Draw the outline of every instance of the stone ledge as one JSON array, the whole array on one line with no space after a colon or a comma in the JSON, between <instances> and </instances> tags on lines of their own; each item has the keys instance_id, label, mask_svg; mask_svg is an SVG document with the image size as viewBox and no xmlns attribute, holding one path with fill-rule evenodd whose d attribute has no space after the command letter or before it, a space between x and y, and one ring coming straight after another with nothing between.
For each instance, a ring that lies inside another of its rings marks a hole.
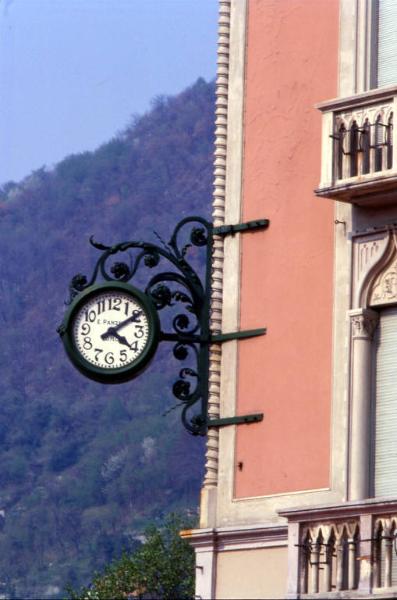
<instances>
[{"instance_id":1,"label":"stone ledge","mask_svg":"<svg viewBox=\"0 0 397 600\"><path fill-rule=\"evenodd\" d=\"M381 498L371 498L363 500L352 501L306 507L296 507L279 510L278 514L283 517L288 519L289 522L310 522L333 519L340 519L348 517L358 517L364 514L382 515L397 512L397 497L385 497Z\"/></svg>"}]
</instances>

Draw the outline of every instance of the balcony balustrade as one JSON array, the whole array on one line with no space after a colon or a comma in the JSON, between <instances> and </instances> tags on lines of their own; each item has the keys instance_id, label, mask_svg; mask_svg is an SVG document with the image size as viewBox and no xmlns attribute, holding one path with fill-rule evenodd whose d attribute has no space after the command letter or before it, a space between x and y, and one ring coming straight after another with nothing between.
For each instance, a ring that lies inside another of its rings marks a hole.
<instances>
[{"instance_id":1,"label":"balcony balustrade","mask_svg":"<svg viewBox=\"0 0 397 600\"><path fill-rule=\"evenodd\" d=\"M359 95L347 98L342 98L317 105L323 114L322 141L322 169L320 185L316 191L316 195L362 205L371 205L375 206L397 201L397 155L393 150L396 144L396 130L393 126L393 119L397 102L397 88L395 87L375 90Z\"/></svg>"},{"instance_id":2,"label":"balcony balustrade","mask_svg":"<svg viewBox=\"0 0 397 600\"><path fill-rule=\"evenodd\" d=\"M288 598L374 598L397 598L397 499L372 499L329 506L283 510L280 514L288 519L289 557L289 581Z\"/></svg>"}]
</instances>

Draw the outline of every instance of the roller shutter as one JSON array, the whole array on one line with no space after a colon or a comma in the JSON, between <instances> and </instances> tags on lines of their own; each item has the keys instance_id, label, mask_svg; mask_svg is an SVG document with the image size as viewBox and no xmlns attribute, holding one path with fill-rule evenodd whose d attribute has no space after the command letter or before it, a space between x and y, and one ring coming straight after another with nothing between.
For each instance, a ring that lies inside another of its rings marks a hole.
<instances>
[{"instance_id":1,"label":"roller shutter","mask_svg":"<svg viewBox=\"0 0 397 600\"><path fill-rule=\"evenodd\" d=\"M397 84L397 0L379 0L378 11L378 87L382 87Z\"/></svg>"},{"instance_id":2,"label":"roller shutter","mask_svg":"<svg viewBox=\"0 0 397 600\"><path fill-rule=\"evenodd\" d=\"M376 390L375 415L375 446L374 450L375 466L375 496L397 495L397 307L381 311L380 320L377 332L376 347Z\"/></svg>"}]
</instances>

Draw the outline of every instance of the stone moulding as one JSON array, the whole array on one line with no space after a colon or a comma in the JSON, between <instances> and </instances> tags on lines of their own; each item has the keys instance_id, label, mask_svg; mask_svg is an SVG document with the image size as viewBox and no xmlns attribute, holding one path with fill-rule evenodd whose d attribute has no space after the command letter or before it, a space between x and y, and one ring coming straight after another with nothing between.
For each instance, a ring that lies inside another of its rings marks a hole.
<instances>
[{"instance_id":1,"label":"stone moulding","mask_svg":"<svg viewBox=\"0 0 397 600\"><path fill-rule=\"evenodd\" d=\"M247 526L235 527L208 528L182 531L181 536L189 541L192 546L198 549L215 551L219 552L223 551L255 549L278 546L286 546L287 542L287 525L263 524L256 524Z\"/></svg>"},{"instance_id":2,"label":"stone moulding","mask_svg":"<svg viewBox=\"0 0 397 600\"><path fill-rule=\"evenodd\" d=\"M230 0L220 0L219 5L218 50L216 90L214 172L213 211L213 223L216 228L224 224L225 206L227 131L228 90L229 54L230 18L231 4ZM211 288L211 317L210 324L212 333L216 334L221 332L222 326L222 301L223 279L224 241L221 236L214 236ZM219 416L221 348L220 344L212 344L210 350L209 385L208 414L209 418L214 419ZM217 487L219 432L215 427L208 430L205 472L203 487L208 489Z\"/></svg>"}]
</instances>

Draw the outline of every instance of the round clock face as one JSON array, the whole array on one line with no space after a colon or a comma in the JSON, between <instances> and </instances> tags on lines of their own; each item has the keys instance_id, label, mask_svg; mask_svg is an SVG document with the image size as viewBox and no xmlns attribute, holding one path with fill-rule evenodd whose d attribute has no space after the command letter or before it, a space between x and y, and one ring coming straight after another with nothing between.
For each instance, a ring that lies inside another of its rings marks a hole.
<instances>
[{"instance_id":1,"label":"round clock face","mask_svg":"<svg viewBox=\"0 0 397 600\"><path fill-rule=\"evenodd\" d=\"M64 340L67 351L74 364L86 375L96 380L113 383L129 379L143 367L153 355L158 342L158 322L155 310L146 296L131 286L119 283L99 285L77 297L72 306L65 325L66 332Z\"/></svg>"},{"instance_id":2,"label":"round clock face","mask_svg":"<svg viewBox=\"0 0 397 600\"><path fill-rule=\"evenodd\" d=\"M148 341L149 325L148 315L134 297L127 294L114 291L100 293L87 301L76 314L73 325L73 336L76 347L84 358L90 363L104 369L112 369L124 367L133 362L142 354Z\"/></svg>"}]
</instances>

